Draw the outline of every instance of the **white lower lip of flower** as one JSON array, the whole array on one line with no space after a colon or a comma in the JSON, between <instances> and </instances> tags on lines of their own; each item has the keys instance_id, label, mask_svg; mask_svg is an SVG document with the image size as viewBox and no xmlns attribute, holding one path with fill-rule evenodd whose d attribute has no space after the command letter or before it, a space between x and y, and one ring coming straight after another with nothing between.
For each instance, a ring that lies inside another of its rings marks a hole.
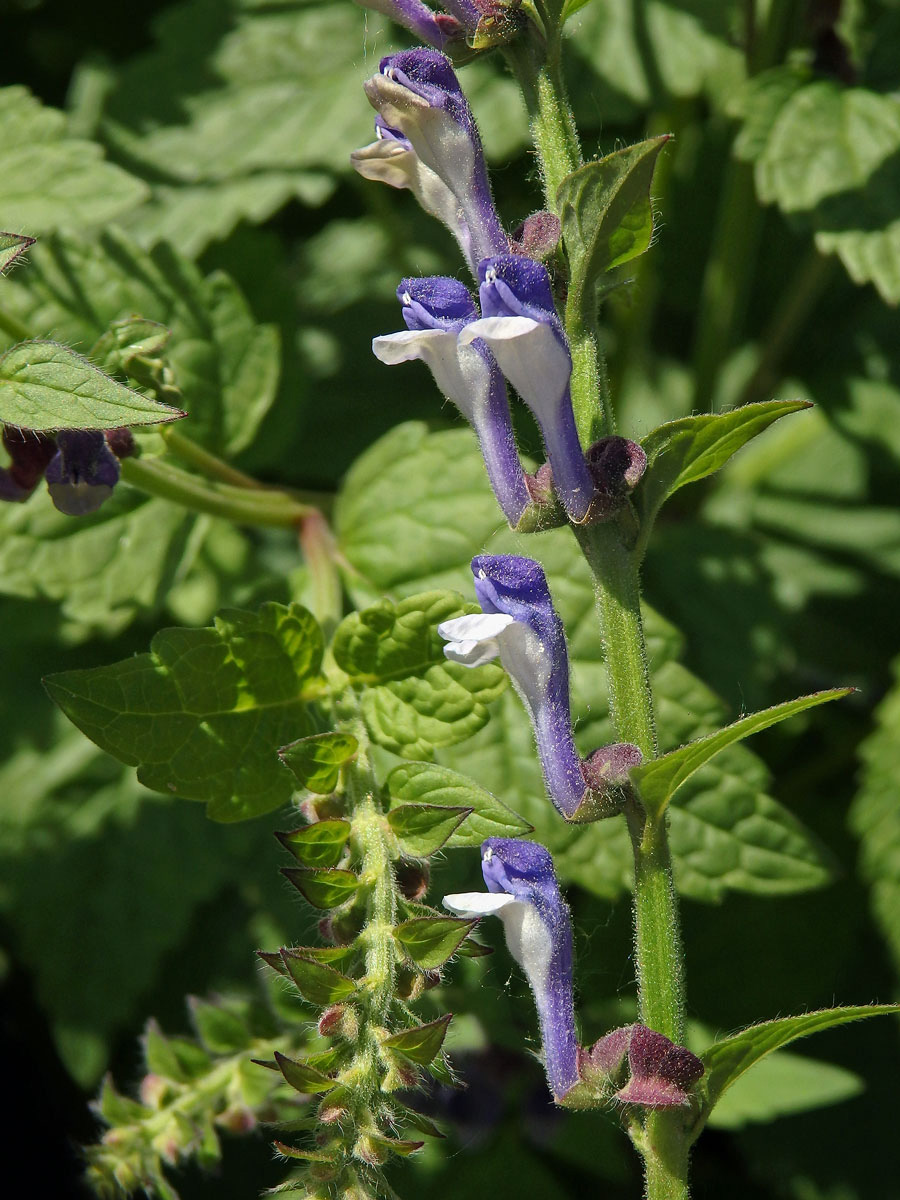
<instances>
[{"instance_id":1,"label":"white lower lip of flower","mask_svg":"<svg viewBox=\"0 0 900 1200\"><path fill-rule=\"evenodd\" d=\"M476 613L442 622L438 627L438 634L448 642L443 651L448 659L472 667L479 666L499 657L501 650L499 636L514 623L514 618L505 614L492 614Z\"/></svg>"},{"instance_id":2,"label":"white lower lip of flower","mask_svg":"<svg viewBox=\"0 0 900 1200\"><path fill-rule=\"evenodd\" d=\"M452 619L439 625L438 634L449 642L444 648L445 657L472 667L480 665L499 656L504 667L533 715L543 703L550 677L551 665L546 650L535 633L523 622L503 613L483 613Z\"/></svg>"},{"instance_id":3,"label":"white lower lip of flower","mask_svg":"<svg viewBox=\"0 0 900 1200\"><path fill-rule=\"evenodd\" d=\"M374 338L372 346L375 357L388 365L415 360L422 360L427 364L441 393L455 405L466 419L475 425L490 394L490 367L480 353L469 346L461 346L454 332L434 329L402 331Z\"/></svg>"},{"instance_id":4,"label":"white lower lip of flower","mask_svg":"<svg viewBox=\"0 0 900 1200\"><path fill-rule=\"evenodd\" d=\"M571 371L569 354L550 325L525 317L484 317L467 325L460 334L460 341L465 344L481 337L489 346L504 374L531 408L540 421L551 421L555 418L557 405L569 382Z\"/></svg>"},{"instance_id":5,"label":"white lower lip of flower","mask_svg":"<svg viewBox=\"0 0 900 1200\"><path fill-rule=\"evenodd\" d=\"M445 896L442 904L450 911L465 917L499 916L503 922L507 946L512 956L525 973L539 1003L546 990L553 947L549 930L540 917L535 906L505 893L464 893Z\"/></svg>"}]
</instances>

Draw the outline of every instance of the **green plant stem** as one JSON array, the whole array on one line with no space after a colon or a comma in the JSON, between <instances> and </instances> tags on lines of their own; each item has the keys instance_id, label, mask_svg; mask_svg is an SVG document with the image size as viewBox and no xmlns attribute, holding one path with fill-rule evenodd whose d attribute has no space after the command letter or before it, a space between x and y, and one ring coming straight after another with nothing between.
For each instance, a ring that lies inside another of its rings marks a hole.
<instances>
[{"instance_id":1,"label":"green plant stem","mask_svg":"<svg viewBox=\"0 0 900 1200\"><path fill-rule=\"evenodd\" d=\"M163 425L158 429L168 448L182 460L191 464L210 477L232 485L252 489L261 489L265 486L257 480L232 466L217 456L206 450L181 432L173 425Z\"/></svg>"},{"instance_id":2,"label":"green plant stem","mask_svg":"<svg viewBox=\"0 0 900 1200\"><path fill-rule=\"evenodd\" d=\"M396 899L391 857L383 820L370 791L357 803L353 818L353 834L362 852L361 878L370 888L366 929L366 980L372 1017L375 1023L382 1023L386 1017L394 989L396 969L396 956L392 930L396 917Z\"/></svg>"},{"instance_id":3,"label":"green plant stem","mask_svg":"<svg viewBox=\"0 0 900 1200\"><path fill-rule=\"evenodd\" d=\"M596 598L602 633L611 716L617 738L637 745L647 760L656 757L657 745L653 705L642 625L638 571L633 554L623 542L620 527L615 521L572 528L594 575Z\"/></svg>"},{"instance_id":4,"label":"green plant stem","mask_svg":"<svg viewBox=\"0 0 900 1200\"><path fill-rule=\"evenodd\" d=\"M336 561L336 546L332 532L322 513L315 509L301 520L299 534L301 547L312 581L312 611L323 628L327 641L343 614L343 591Z\"/></svg>"},{"instance_id":5,"label":"green plant stem","mask_svg":"<svg viewBox=\"0 0 900 1200\"><path fill-rule=\"evenodd\" d=\"M310 505L297 502L284 492L264 489L253 490L212 483L190 474L159 458L128 458L121 463L122 480L145 492L180 504L189 509L232 520L238 524L294 528L316 510Z\"/></svg>"}]
</instances>

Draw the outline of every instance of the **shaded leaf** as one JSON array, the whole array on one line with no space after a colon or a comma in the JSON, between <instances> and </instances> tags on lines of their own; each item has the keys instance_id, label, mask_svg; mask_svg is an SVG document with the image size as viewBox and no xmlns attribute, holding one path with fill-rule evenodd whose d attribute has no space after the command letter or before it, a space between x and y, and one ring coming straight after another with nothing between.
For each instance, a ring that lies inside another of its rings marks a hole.
<instances>
[{"instance_id":1,"label":"shaded leaf","mask_svg":"<svg viewBox=\"0 0 900 1200\"><path fill-rule=\"evenodd\" d=\"M368 1137L379 1148L390 1153L403 1157L408 1157L424 1146L424 1142L392 1138L380 1135L373 1134Z\"/></svg>"},{"instance_id":2,"label":"shaded leaf","mask_svg":"<svg viewBox=\"0 0 900 1200\"><path fill-rule=\"evenodd\" d=\"M394 936L406 956L424 970L433 970L444 964L456 951L460 944L478 921L443 917L427 918L411 919L394 927Z\"/></svg>"},{"instance_id":3,"label":"shaded leaf","mask_svg":"<svg viewBox=\"0 0 900 1200\"><path fill-rule=\"evenodd\" d=\"M437 624L472 610L473 605L465 606L459 593L425 592L396 603L387 600L346 617L335 631L333 649L335 661L354 683L373 686L423 673L427 668L444 662L444 641L437 633Z\"/></svg>"},{"instance_id":4,"label":"shaded leaf","mask_svg":"<svg viewBox=\"0 0 900 1200\"><path fill-rule=\"evenodd\" d=\"M729 412L686 417L660 426L642 439L641 444L647 456L647 469L634 494L642 525L642 541L646 541L655 518L665 501L681 487L710 475L719 469L745 444L781 417L811 407L807 401L770 401L746 405Z\"/></svg>"},{"instance_id":5,"label":"shaded leaf","mask_svg":"<svg viewBox=\"0 0 900 1200\"><path fill-rule=\"evenodd\" d=\"M294 779L277 757L276 748L292 734L310 727L305 705L317 692L323 647L321 633L312 615L302 607L267 603L254 613L226 609L209 629L166 629L155 635L149 652L113 665L59 674L46 680L46 689L67 715L93 741L126 764L138 766L138 779L152 789L207 802L208 815L217 820L232 821L259 815L289 801Z\"/></svg>"},{"instance_id":6,"label":"shaded leaf","mask_svg":"<svg viewBox=\"0 0 900 1200\"><path fill-rule=\"evenodd\" d=\"M359 887L359 880L350 870L334 869L282 868L282 873L301 893L308 902L316 908L325 909L336 908L353 897Z\"/></svg>"},{"instance_id":7,"label":"shaded leaf","mask_svg":"<svg viewBox=\"0 0 900 1200\"><path fill-rule=\"evenodd\" d=\"M122 1095L116 1090L111 1076L107 1075L104 1079L99 1099L96 1106L98 1112L110 1126L127 1125L139 1122L149 1116L152 1110L134 1100Z\"/></svg>"},{"instance_id":8,"label":"shaded leaf","mask_svg":"<svg viewBox=\"0 0 900 1200\"><path fill-rule=\"evenodd\" d=\"M354 993L357 987L356 982L327 964L305 956L296 950L281 949L281 957L285 967L304 999L315 1005L327 1005L346 998Z\"/></svg>"},{"instance_id":9,"label":"shaded leaf","mask_svg":"<svg viewBox=\"0 0 900 1200\"><path fill-rule=\"evenodd\" d=\"M865 1086L859 1075L842 1067L784 1051L776 1051L760 1061L727 1090L709 1116L708 1124L712 1128L734 1130L753 1123L760 1123L842 1102L860 1094Z\"/></svg>"},{"instance_id":10,"label":"shaded leaf","mask_svg":"<svg viewBox=\"0 0 900 1200\"><path fill-rule=\"evenodd\" d=\"M444 805L456 810L465 808L471 811L464 827L457 829L447 841L447 846L478 846L488 836L514 837L532 832L531 826L487 791L463 775L444 767L429 763L411 763L398 766L388 775L385 786L394 800L429 806Z\"/></svg>"},{"instance_id":11,"label":"shaded leaf","mask_svg":"<svg viewBox=\"0 0 900 1200\"><path fill-rule=\"evenodd\" d=\"M389 812L387 820L405 852L415 857L428 857L442 847L472 812L471 808L451 807L423 804L406 804L393 809Z\"/></svg>"},{"instance_id":12,"label":"shaded leaf","mask_svg":"<svg viewBox=\"0 0 900 1200\"><path fill-rule=\"evenodd\" d=\"M630 776L638 785L642 801L648 810L658 816L664 812L675 793L691 775L728 746L810 708L832 700L844 698L854 691L852 687L819 692L777 705L742 718L728 726L631 770Z\"/></svg>"},{"instance_id":13,"label":"shaded leaf","mask_svg":"<svg viewBox=\"0 0 900 1200\"><path fill-rule=\"evenodd\" d=\"M184 417L184 413L134 391L106 375L68 347L54 342L33 341L17 344L0 357L0 422L39 432L50 432L66 428L101 430L124 426L136 426L169 422Z\"/></svg>"},{"instance_id":14,"label":"shaded leaf","mask_svg":"<svg viewBox=\"0 0 900 1200\"><path fill-rule=\"evenodd\" d=\"M802 1037L850 1022L878 1015L900 1014L900 1005L873 1005L827 1009L792 1017L782 1018L752 1026L713 1045L700 1056L706 1069L705 1079L708 1092L707 1111L715 1105L721 1095L746 1071L766 1055Z\"/></svg>"},{"instance_id":15,"label":"shaded leaf","mask_svg":"<svg viewBox=\"0 0 900 1200\"><path fill-rule=\"evenodd\" d=\"M329 732L300 739L279 749L279 756L292 771L301 785L318 794L326 795L333 791L338 781L341 767L355 756L358 749L357 739L351 733Z\"/></svg>"},{"instance_id":16,"label":"shaded leaf","mask_svg":"<svg viewBox=\"0 0 900 1200\"><path fill-rule=\"evenodd\" d=\"M67 137L67 119L65 113L42 105L25 87L17 86L0 89L0 124L5 132L0 150L0 211L7 226L27 230L30 234L47 233L61 227L85 229L106 223L140 204L149 195L146 185L117 166L103 160L101 147L93 142Z\"/></svg>"},{"instance_id":17,"label":"shaded leaf","mask_svg":"<svg viewBox=\"0 0 900 1200\"><path fill-rule=\"evenodd\" d=\"M241 1050L250 1045L252 1038L251 1032L244 1020L235 1013L220 1005L213 1004L197 997L189 997L189 1005L193 1022L204 1045L215 1054L226 1054Z\"/></svg>"},{"instance_id":18,"label":"shaded leaf","mask_svg":"<svg viewBox=\"0 0 900 1200\"><path fill-rule=\"evenodd\" d=\"M850 813L850 825L860 840L860 860L862 873L869 885L872 909L897 969L900 973L900 807L897 796L897 782L900 777L900 658L893 665L895 683L877 708L875 729L863 743L860 752L863 768L859 789Z\"/></svg>"},{"instance_id":19,"label":"shaded leaf","mask_svg":"<svg viewBox=\"0 0 900 1200\"><path fill-rule=\"evenodd\" d=\"M339 861L351 829L350 822L338 819L329 819L316 822L310 825L288 833L276 833L276 836L283 846L291 852L297 860L307 867L326 868L333 867Z\"/></svg>"},{"instance_id":20,"label":"shaded leaf","mask_svg":"<svg viewBox=\"0 0 900 1200\"><path fill-rule=\"evenodd\" d=\"M412 1061L421 1065L428 1065L440 1051L453 1014L448 1014L438 1020L394 1034L384 1039L381 1044L399 1052Z\"/></svg>"}]
</instances>

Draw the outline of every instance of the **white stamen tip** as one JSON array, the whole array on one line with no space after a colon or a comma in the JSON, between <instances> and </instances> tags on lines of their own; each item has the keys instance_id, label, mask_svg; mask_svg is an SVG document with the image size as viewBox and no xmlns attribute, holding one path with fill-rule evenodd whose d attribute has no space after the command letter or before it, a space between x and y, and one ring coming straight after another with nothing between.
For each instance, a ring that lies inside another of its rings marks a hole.
<instances>
[{"instance_id":1,"label":"white stamen tip","mask_svg":"<svg viewBox=\"0 0 900 1200\"><path fill-rule=\"evenodd\" d=\"M412 303L412 298L409 292L407 291L403 293L401 299L403 306L410 306Z\"/></svg>"},{"instance_id":2,"label":"white stamen tip","mask_svg":"<svg viewBox=\"0 0 900 1200\"><path fill-rule=\"evenodd\" d=\"M493 856L493 849L490 847L488 847L485 852L483 856L483 861L487 863L491 863Z\"/></svg>"},{"instance_id":3,"label":"white stamen tip","mask_svg":"<svg viewBox=\"0 0 900 1200\"><path fill-rule=\"evenodd\" d=\"M479 569L478 574L479 579L486 579L487 577L486 573L484 569Z\"/></svg>"},{"instance_id":4,"label":"white stamen tip","mask_svg":"<svg viewBox=\"0 0 900 1200\"><path fill-rule=\"evenodd\" d=\"M490 285L495 283L497 278L497 273L495 268L489 268L485 273L485 283Z\"/></svg>"}]
</instances>

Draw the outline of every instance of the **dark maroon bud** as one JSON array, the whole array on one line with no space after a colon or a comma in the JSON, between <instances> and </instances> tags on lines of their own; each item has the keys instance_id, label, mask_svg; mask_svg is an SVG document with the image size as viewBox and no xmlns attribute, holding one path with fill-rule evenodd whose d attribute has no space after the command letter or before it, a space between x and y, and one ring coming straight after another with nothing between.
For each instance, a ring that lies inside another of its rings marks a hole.
<instances>
[{"instance_id":1,"label":"dark maroon bud","mask_svg":"<svg viewBox=\"0 0 900 1200\"><path fill-rule=\"evenodd\" d=\"M601 521L608 519L621 509L629 494L638 483L646 468L646 454L638 444L617 435L612 435L600 439L588 448L585 456L594 487L594 495L588 520Z\"/></svg>"},{"instance_id":2,"label":"dark maroon bud","mask_svg":"<svg viewBox=\"0 0 900 1200\"><path fill-rule=\"evenodd\" d=\"M11 459L9 467L0 471L0 499L12 501L23 501L32 493L42 477L48 464L56 453L56 444L53 438L47 435L5 425L1 440Z\"/></svg>"},{"instance_id":3,"label":"dark maroon bud","mask_svg":"<svg viewBox=\"0 0 900 1200\"><path fill-rule=\"evenodd\" d=\"M556 215L546 211L540 211L530 215L514 230L510 238L510 253L522 255L538 261L544 261L552 255L558 246L561 234L561 222Z\"/></svg>"},{"instance_id":4,"label":"dark maroon bud","mask_svg":"<svg viewBox=\"0 0 900 1200\"><path fill-rule=\"evenodd\" d=\"M121 460L134 455L137 448L131 430L127 427L119 427L105 431L105 438L108 446L117 459Z\"/></svg>"},{"instance_id":5,"label":"dark maroon bud","mask_svg":"<svg viewBox=\"0 0 900 1200\"><path fill-rule=\"evenodd\" d=\"M440 985L442 981L442 976L440 970L425 970L422 975L422 979L424 990L429 990Z\"/></svg>"},{"instance_id":6,"label":"dark maroon bud","mask_svg":"<svg viewBox=\"0 0 900 1200\"><path fill-rule=\"evenodd\" d=\"M45 476L52 501L57 509L67 515L74 516L84 515L96 511L110 495L119 478L119 462L110 450L101 431L61 430L57 436L57 450L46 469Z\"/></svg>"},{"instance_id":7,"label":"dark maroon bud","mask_svg":"<svg viewBox=\"0 0 900 1200\"><path fill-rule=\"evenodd\" d=\"M684 1106L690 1103L688 1090L704 1073L703 1063L685 1047L676 1045L663 1035L640 1025L635 1025L632 1029L628 1050L628 1059L631 1077L626 1085L616 1093L616 1098L622 1102L653 1108Z\"/></svg>"},{"instance_id":8,"label":"dark maroon bud","mask_svg":"<svg viewBox=\"0 0 900 1200\"><path fill-rule=\"evenodd\" d=\"M554 500L553 479L552 470L549 463L543 463L534 475L526 473L525 478L526 485L531 499L538 503L549 504Z\"/></svg>"},{"instance_id":9,"label":"dark maroon bud","mask_svg":"<svg viewBox=\"0 0 900 1200\"><path fill-rule=\"evenodd\" d=\"M410 901L419 901L424 897L427 891L430 879L430 873L427 865L423 862L414 862L407 860L400 860L395 865L395 876L397 885L402 895Z\"/></svg>"},{"instance_id":10,"label":"dark maroon bud","mask_svg":"<svg viewBox=\"0 0 900 1200\"><path fill-rule=\"evenodd\" d=\"M439 13L434 16L435 23L442 34L449 41L455 41L462 40L465 35L465 29L456 18L448 14Z\"/></svg>"}]
</instances>

